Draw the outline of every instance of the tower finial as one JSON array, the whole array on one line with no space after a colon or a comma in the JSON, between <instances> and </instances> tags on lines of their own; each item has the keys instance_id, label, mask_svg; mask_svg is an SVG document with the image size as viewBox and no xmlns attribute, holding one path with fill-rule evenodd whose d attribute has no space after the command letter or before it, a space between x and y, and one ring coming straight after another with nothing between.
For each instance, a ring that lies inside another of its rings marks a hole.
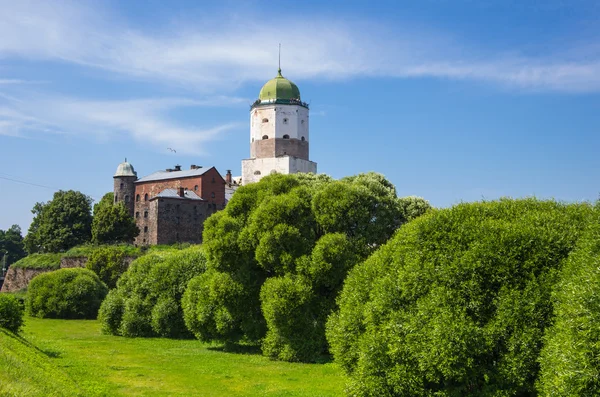
<instances>
[{"instance_id":1,"label":"tower finial","mask_svg":"<svg viewBox=\"0 0 600 397\"><path fill-rule=\"evenodd\" d=\"M127 158L125 156L125 162L127 162Z\"/></svg>"},{"instance_id":2,"label":"tower finial","mask_svg":"<svg viewBox=\"0 0 600 397\"><path fill-rule=\"evenodd\" d=\"M279 43L279 47L278 62L278 74L281 75L281 43Z\"/></svg>"}]
</instances>

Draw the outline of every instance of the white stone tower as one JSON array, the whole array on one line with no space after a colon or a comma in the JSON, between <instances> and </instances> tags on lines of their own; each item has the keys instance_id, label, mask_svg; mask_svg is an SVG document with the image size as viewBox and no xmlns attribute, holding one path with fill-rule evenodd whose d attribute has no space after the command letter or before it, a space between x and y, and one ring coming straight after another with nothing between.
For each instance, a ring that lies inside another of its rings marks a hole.
<instances>
[{"instance_id":1,"label":"white stone tower","mask_svg":"<svg viewBox=\"0 0 600 397\"><path fill-rule=\"evenodd\" d=\"M309 160L309 111L308 104L301 101L300 93L298 87L292 82L283 77L279 68L277 76L266 83L262 88L257 99L251 107L250 114L250 159L242 160L242 184L257 182L264 176L275 172L283 174L317 172L317 164Z\"/></svg>"}]
</instances>

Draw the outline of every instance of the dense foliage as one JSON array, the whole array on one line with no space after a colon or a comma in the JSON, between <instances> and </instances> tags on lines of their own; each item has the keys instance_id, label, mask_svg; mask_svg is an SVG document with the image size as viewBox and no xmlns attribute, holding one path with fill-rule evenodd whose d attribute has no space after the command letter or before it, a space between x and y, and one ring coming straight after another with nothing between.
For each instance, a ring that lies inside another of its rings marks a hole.
<instances>
[{"instance_id":1,"label":"dense foliage","mask_svg":"<svg viewBox=\"0 0 600 397\"><path fill-rule=\"evenodd\" d=\"M112 245L100 245L86 244L71 248L66 252L62 254L62 258L77 257L85 257L89 258L96 250L109 246L119 250L127 256L134 257L139 257L142 253L142 249L133 245L124 244Z\"/></svg>"},{"instance_id":2,"label":"dense foliage","mask_svg":"<svg viewBox=\"0 0 600 397\"><path fill-rule=\"evenodd\" d=\"M28 296L26 302L26 307L29 314L36 317L45 318L80 319L96 319L100 305L106 296L108 289L95 273L87 269L74 268L72 269L61 269L47 273L41 274L33 278L28 287Z\"/></svg>"},{"instance_id":3,"label":"dense foliage","mask_svg":"<svg viewBox=\"0 0 600 397\"><path fill-rule=\"evenodd\" d=\"M339 299L340 310L330 317L327 327L328 340L335 358L349 376L348 394L370 396L489 396L536 395L535 384L539 371L538 359L544 333L551 323L553 308L551 293L560 269L594 214L592 207L584 204L567 205L554 202L529 199L465 204L431 213L405 225L390 241L367 260L350 272Z\"/></svg>"},{"instance_id":4,"label":"dense foliage","mask_svg":"<svg viewBox=\"0 0 600 397\"><path fill-rule=\"evenodd\" d=\"M92 220L91 209L92 199L79 192L70 190L68 191L59 191L55 193L52 200L46 203L36 203L32 211L34 217L24 241L27 253L46 252L64 252L70 248L90 241Z\"/></svg>"},{"instance_id":5,"label":"dense foliage","mask_svg":"<svg viewBox=\"0 0 600 397\"><path fill-rule=\"evenodd\" d=\"M131 258L131 250L126 246L118 246L100 246L90 251L86 264L86 268L94 271L107 286L111 289L115 287L118 280L127 269L129 264L128 259Z\"/></svg>"},{"instance_id":6,"label":"dense foliage","mask_svg":"<svg viewBox=\"0 0 600 397\"><path fill-rule=\"evenodd\" d=\"M232 342L240 340L261 341L264 355L291 361L312 361L327 350L324 329L326 318L335 307L335 299L348 270L389 238L406 219L394 186L379 174L368 173L335 181L326 176L306 174L267 176L257 183L239 188L225 209L206 220L203 237L209 271L190 282L183 301L187 326L199 339Z\"/></svg>"},{"instance_id":7,"label":"dense foliage","mask_svg":"<svg viewBox=\"0 0 600 397\"><path fill-rule=\"evenodd\" d=\"M4 294L0 294L0 328L4 328L14 333L17 333L23 324L23 309L18 299L10 294L2 293Z\"/></svg>"},{"instance_id":8,"label":"dense foliage","mask_svg":"<svg viewBox=\"0 0 600 397\"><path fill-rule=\"evenodd\" d=\"M92 228L92 242L96 244L132 243L134 239L139 233L139 229L136 225L135 220L122 202L114 203L113 193L106 193L100 201L94 206Z\"/></svg>"},{"instance_id":9,"label":"dense foliage","mask_svg":"<svg viewBox=\"0 0 600 397\"><path fill-rule=\"evenodd\" d=\"M49 253L43 254L35 253L27 256L21 259L17 262L11 266L15 268L36 269L57 269L60 267L61 257L61 253Z\"/></svg>"},{"instance_id":10,"label":"dense foliage","mask_svg":"<svg viewBox=\"0 0 600 397\"><path fill-rule=\"evenodd\" d=\"M570 257L561 274L561 279L554 291L556 321L547 332L541 355L541 373L539 385L540 394L544 396L600 396L600 313L600 219L596 219L588 232Z\"/></svg>"},{"instance_id":11,"label":"dense foliage","mask_svg":"<svg viewBox=\"0 0 600 397\"><path fill-rule=\"evenodd\" d=\"M5 254L6 255L5 259L7 267L13 263L26 256L23 239L21 232L21 228L17 225L13 225L5 231L0 229L0 264L3 260Z\"/></svg>"},{"instance_id":12,"label":"dense foliage","mask_svg":"<svg viewBox=\"0 0 600 397\"><path fill-rule=\"evenodd\" d=\"M109 334L133 337L142 336L156 336L180 338L191 336L184 323L181 305L181 298L190 279L201 274L205 271L205 258L200 246L194 246L181 250L173 249L169 251L165 250L150 253L135 260L117 283L117 288L110 291L100 310L99 316L104 332Z\"/></svg>"}]
</instances>

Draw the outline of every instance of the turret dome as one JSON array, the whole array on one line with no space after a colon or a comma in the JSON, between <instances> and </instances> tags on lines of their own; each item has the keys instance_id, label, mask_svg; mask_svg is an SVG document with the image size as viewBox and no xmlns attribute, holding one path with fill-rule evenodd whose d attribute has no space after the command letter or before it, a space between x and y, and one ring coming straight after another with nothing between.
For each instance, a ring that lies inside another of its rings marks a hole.
<instances>
[{"instance_id":1,"label":"turret dome","mask_svg":"<svg viewBox=\"0 0 600 397\"><path fill-rule=\"evenodd\" d=\"M125 161L119 164L115 173L114 177L125 177L132 176L137 177L137 173L135 171L133 166L125 160Z\"/></svg>"},{"instance_id":2,"label":"turret dome","mask_svg":"<svg viewBox=\"0 0 600 397\"><path fill-rule=\"evenodd\" d=\"M293 100L297 100L300 101L300 92L297 85L282 76L280 68L277 76L266 83L264 85L260 91L259 96L259 101Z\"/></svg>"}]
</instances>

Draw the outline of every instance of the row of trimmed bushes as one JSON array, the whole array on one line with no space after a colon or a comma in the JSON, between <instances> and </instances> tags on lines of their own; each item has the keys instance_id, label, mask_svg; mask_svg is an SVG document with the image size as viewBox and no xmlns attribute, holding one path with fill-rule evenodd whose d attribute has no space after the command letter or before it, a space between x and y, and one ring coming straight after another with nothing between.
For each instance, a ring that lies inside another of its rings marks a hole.
<instances>
[{"instance_id":1,"label":"row of trimmed bushes","mask_svg":"<svg viewBox=\"0 0 600 397\"><path fill-rule=\"evenodd\" d=\"M351 270L337 299L339 307L327 321L327 340L334 357L348 375L348 393L352 395L410 396L497 395L591 396L600 394L600 361L600 255L600 208L587 204L566 204L549 201L508 199L492 202L461 204L449 209L436 210L403 226L395 235L364 262ZM211 284L197 282L206 274L206 261L199 246L176 252L158 252L136 259L102 304L99 315L105 332L125 336L190 337L189 329L202 325L201 311L189 312L188 306L196 309L203 298L226 299L231 289L231 280L217 280ZM302 306L305 285L290 278L287 288L264 289L276 298L292 291L296 294L286 300ZM209 315L219 320L214 326L228 327L232 316L225 310L213 310ZM276 320L286 324L304 319L280 317ZM38 302L29 298L28 305Z\"/></svg>"}]
</instances>

